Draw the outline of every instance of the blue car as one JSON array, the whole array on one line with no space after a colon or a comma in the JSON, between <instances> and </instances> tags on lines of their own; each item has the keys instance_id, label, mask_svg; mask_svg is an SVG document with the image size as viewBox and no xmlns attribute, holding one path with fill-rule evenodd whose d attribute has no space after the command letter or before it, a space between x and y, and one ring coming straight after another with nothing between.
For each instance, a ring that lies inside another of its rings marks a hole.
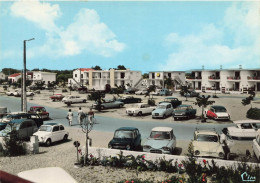
<instances>
[{"instance_id":1,"label":"blue car","mask_svg":"<svg viewBox=\"0 0 260 183\"><path fill-rule=\"evenodd\" d=\"M152 118L162 118L166 119L165 118L172 115L173 109L172 104L167 102L163 102L159 104L158 104L156 108L152 113Z\"/></svg>"}]
</instances>

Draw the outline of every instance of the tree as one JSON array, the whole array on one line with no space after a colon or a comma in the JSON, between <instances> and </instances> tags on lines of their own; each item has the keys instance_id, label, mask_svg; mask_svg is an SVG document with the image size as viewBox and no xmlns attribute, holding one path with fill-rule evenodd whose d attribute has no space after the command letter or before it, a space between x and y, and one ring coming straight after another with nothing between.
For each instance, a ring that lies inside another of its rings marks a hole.
<instances>
[{"instance_id":1,"label":"tree","mask_svg":"<svg viewBox=\"0 0 260 183\"><path fill-rule=\"evenodd\" d=\"M173 88L174 87L174 83L171 77L169 77L165 79L164 82L164 87L165 89L165 85L166 85L168 89Z\"/></svg>"},{"instance_id":2,"label":"tree","mask_svg":"<svg viewBox=\"0 0 260 183\"><path fill-rule=\"evenodd\" d=\"M186 97L186 102L187 100L187 94L189 93L188 86L189 85L183 85L181 86L180 95L183 96L185 95Z\"/></svg>"},{"instance_id":3,"label":"tree","mask_svg":"<svg viewBox=\"0 0 260 183\"><path fill-rule=\"evenodd\" d=\"M95 67L91 67L92 69L97 70L102 70L100 66L96 65Z\"/></svg>"},{"instance_id":4,"label":"tree","mask_svg":"<svg viewBox=\"0 0 260 183\"><path fill-rule=\"evenodd\" d=\"M149 78L149 74L147 73L145 73L142 75L143 79L148 79Z\"/></svg>"},{"instance_id":5,"label":"tree","mask_svg":"<svg viewBox=\"0 0 260 183\"><path fill-rule=\"evenodd\" d=\"M124 65L118 65L116 70L127 70Z\"/></svg>"},{"instance_id":6,"label":"tree","mask_svg":"<svg viewBox=\"0 0 260 183\"><path fill-rule=\"evenodd\" d=\"M149 96L148 103L148 104L153 106L154 104L155 106L155 100L154 100L150 98L150 94L151 92L155 92L156 88L156 85L152 84L154 85L151 85L149 86L145 95L146 96L144 97Z\"/></svg>"},{"instance_id":7,"label":"tree","mask_svg":"<svg viewBox=\"0 0 260 183\"><path fill-rule=\"evenodd\" d=\"M110 84L106 84L105 87L105 92L108 93L111 91L111 85Z\"/></svg>"},{"instance_id":8,"label":"tree","mask_svg":"<svg viewBox=\"0 0 260 183\"><path fill-rule=\"evenodd\" d=\"M97 103L97 107L98 111L102 111L101 110L102 99L105 98L105 93L101 91L96 91L92 92L89 96L88 94L88 98L91 100L93 100Z\"/></svg>"},{"instance_id":9,"label":"tree","mask_svg":"<svg viewBox=\"0 0 260 183\"><path fill-rule=\"evenodd\" d=\"M116 87L115 89L114 87L112 92L118 96L121 96L118 94L122 94L126 88L125 87L124 85L117 86L119 85L115 84L115 88Z\"/></svg>"},{"instance_id":10,"label":"tree","mask_svg":"<svg viewBox=\"0 0 260 183\"><path fill-rule=\"evenodd\" d=\"M206 122L206 119L204 115L204 107L205 109L208 105L212 105L212 104L216 102L214 101L209 101L210 96L209 94L206 98L204 95L200 95L202 96L199 96L196 98L196 102L193 104L200 106L198 107L202 107L202 117L201 115L202 119L202 122Z\"/></svg>"}]
</instances>

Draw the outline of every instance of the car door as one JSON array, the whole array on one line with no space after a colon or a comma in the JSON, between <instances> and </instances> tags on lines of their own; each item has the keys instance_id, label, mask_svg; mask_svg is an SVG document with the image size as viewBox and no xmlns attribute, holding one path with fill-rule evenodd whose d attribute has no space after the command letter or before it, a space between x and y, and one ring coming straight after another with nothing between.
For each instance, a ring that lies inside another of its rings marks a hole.
<instances>
[{"instance_id":1,"label":"car door","mask_svg":"<svg viewBox=\"0 0 260 183\"><path fill-rule=\"evenodd\" d=\"M59 130L59 138L57 139L62 140L63 140L64 136L66 132L65 131L64 126L60 125Z\"/></svg>"},{"instance_id":2,"label":"car door","mask_svg":"<svg viewBox=\"0 0 260 183\"><path fill-rule=\"evenodd\" d=\"M172 115L172 113L173 109L171 104L168 104L167 107L167 114L168 116Z\"/></svg>"},{"instance_id":3,"label":"car door","mask_svg":"<svg viewBox=\"0 0 260 183\"><path fill-rule=\"evenodd\" d=\"M139 130L136 129L135 132L136 137L135 140L135 147L137 147L141 145L141 135L139 131Z\"/></svg>"},{"instance_id":4,"label":"car door","mask_svg":"<svg viewBox=\"0 0 260 183\"><path fill-rule=\"evenodd\" d=\"M207 116L212 118L216 117L215 110L212 108L210 108L207 112Z\"/></svg>"},{"instance_id":5,"label":"car door","mask_svg":"<svg viewBox=\"0 0 260 183\"><path fill-rule=\"evenodd\" d=\"M23 123L22 121L19 127L18 132L19 139L23 139L27 137L28 136L27 133L28 133L27 130L27 121L23 121Z\"/></svg>"},{"instance_id":6,"label":"car door","mask_svg":"<svg viewBox=\"0 0 260 183\"><path fill-rule=\"evenodd\" d=\"M59 126L54 126L52 130L52 142L57 141L59 140L60 130L59 131Z\"/></svg>"}]
</instances>

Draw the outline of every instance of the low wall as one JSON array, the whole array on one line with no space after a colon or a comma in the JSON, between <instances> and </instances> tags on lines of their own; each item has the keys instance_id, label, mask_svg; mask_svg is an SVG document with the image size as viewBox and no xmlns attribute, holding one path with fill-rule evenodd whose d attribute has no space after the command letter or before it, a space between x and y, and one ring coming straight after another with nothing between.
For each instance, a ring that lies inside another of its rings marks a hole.
<instances>
[{"instance_id":1,"label":"low wall","mask_svg":"<svg viewBox=\"0 0 260 183\"><path fill-rule=\"evenodd\" d=\"M91 154L95 157L102 159L103 156L118 156L116 155L120 153L120 151L123 151L123 155L125 156L130 155L134 155L132 156L136 157L139 155L145 155L145 159L155 161L160 158L164 158L167 160L174 159L173 164L176 160L179 164L181 164L183 160L188 160L188 157L186 156L169 155L165 154L160 154L141 152L132 151L122 150L113 149L94 147L89 147L89 154ZM232 161L217 159L213 159L217 166L232 167L236 168L236 166L241 162L236 161ZM198 158L197 161L198 163L203 164L203 160L205 160L211 163L212 159L208 158ZM248 165L253 167L258 166L260 166L260 163L247 163Z\"/></svg>"}]
</instances>

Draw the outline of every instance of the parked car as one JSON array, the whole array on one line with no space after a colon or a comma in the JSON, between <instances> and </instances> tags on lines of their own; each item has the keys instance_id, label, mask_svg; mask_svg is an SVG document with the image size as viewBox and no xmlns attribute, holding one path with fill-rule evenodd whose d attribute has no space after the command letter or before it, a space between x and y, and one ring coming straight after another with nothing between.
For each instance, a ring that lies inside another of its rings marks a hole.
<instances>
[{"instance_id":1,"label":"parked car","mask_svg":"<svg viewBox=\"0 0 260 183\"><path fill-rule=\"evenodd\" d=\"M155 111L155 107L148 105L150 104L143 103L139 103L141 104L136 104L135 106L131 108L127 108L126 111L127 114L131 116L133 115L137 116L136 115L142 116L144 114L151 114L154 109Z\"/></svg>"},{"instance_id":2,"label":"parked car","mask_svg":"<svg viewBox=\"0 0 260 183\"><path fill-rule=\"evenodd\" d=\"M167 102L163 102L163 103L158 104L155 110L153 111L152 112L152 118L164 118L164 120L167 116L171 116L173 111L173 109L172 104Z\"/></svg>"},{"instance_id":3,"label":"parked car","mask_svg":"<svg viewBox=\"0 0 260 183\"><path fill-rule=\"evenodd\" d=\"M183 101L179 101L178 98L172 97L166 97L163 102L167 102L171 103L173 107L174 108L175 108L183 103L181 102ZM158 102L161 103L162 103L162 102Z\"/></svg>"},{"instance_id":4,"label":"parked car","mask_svg":"<svg viewBox=\"0 0 260 183\"><path fill-rule=\"evenodd\" d=\"M260 161L260 135L259 133L253 141L253 151L259 163Z\"/></svg>"},{"instance_id":5,"label":"parked car","mask_svg":"<svg viewBox=\"0 0 260 183\"><path fill-rule=\"evenodd\" d=\"M18 97L20 97L22 94L22 90L20 89L16 90L15 89L15 93L14 91L13 96ZM30 91L26 91L26 96L34 96L35 94L35 93Z\"/></svg>"},{"instance_id":6,"label":"parked car","mask_svg":"<svg viewBox=\"0 0 260 183\"><path fill-rule=\"evenodd\" d=\"M61 94L55 94L51 96L50 95L50 99L53 101L61 101L65 96Z\"/></svg>"},{"instance_id":7,"label":"parked car","mask_svg":"<svg viewBox=\"0 0 260 183\"><path fill-rule=\"evenodd\" d=\"M129 88L125 90L124 93L125 94L136 94L134 93L138 90L135 88Z\"/></svg>"},{"instance_id":8,"label":"parked car","mask_svg":"<svg viewBox=\"0 0 260 183\"><path fill-rule=\"evenodd\" d=\"M13 96L17 95L20 89L17 89L13 91L7 91L6 94L8 96Z\"/></svg>"},{"instance_id":9,"label":"parked car","mask_svg":"<svg viewBox=\"0 0 260 183\"><path fill-rule=\"evenodd\" d=\"M10 136L9 135L11 131L13 130L11 129L16 129L18 136L19 139L29 139L33 134L35 132L38 130L36 123L31 119L16 119L7 123L6 127L2 130L0 132L0 137Z\"/></svg>"},{"instance_id":10,"label":"parked car","mask_svg":"<svg viewBox=\"0 0 260 183\"><path fill-rule=\"evenodd\" d=\"M150 92L150 95L155 95L159 96L161 89L157 89L154 91Z\"/></svg>"},{"instance_id":11,"label":"parked car","mask_svg":"<svg viewBox=\"0 0 260 183\"><path fill-rule=\"evenodd\" d=\"M228 155L225 156L225 152L221 143L220 142L220 138L219 134L215 131L209 130L196 130L194 133L194 138L192 142L192 143L194 150L194 155L198 157L213 157L223 159L226 157L228 158L230 156Z\"/></svg>"},{"instance_id":12,"label":"parked car","mask_svg":"<svg viewBox=\"0 0 260 183\"><path fill-rule=\"evenodd\" d=\"M60 141L62 140L66 141L68 138L69 133L66 131L63 125L56 123L46 123L48 124L41 125L41 126L37 132L32 135L38 136L39 142L39 143L44 144L48 146L49 146L54 142Z\"/></svg>"},{"instance_id":13,"label":"parked car","mask_svg":"<svg viewBox=\"0 0 260 183\"><path fill-rule=\"evenodd\" d=\"M206 117L211 118L215 120L230 120L230 114L229 114L224 106L214 105L212 106L210 106L209 109L206 109L205 112Z\"/></svg>"},{"instance_id":14,"label":"parked car","mask_svg":"<svg viewBox=\"0 0 260 183\"><path fill-rule=\"evenodd\" d=\"M119 101L109 100L105 99L107 100L105 100L101 103L101 107L102 111L103 109L116 108L122 108L124 105L124 103ZM97 109L97 103L94 103L92 107L95 109Z\"/></svg>"},{"instance_id":15,"label":"parked car","mask_svg":"<svg viewBox=\"0 0 260 183\"><path fill-rule=\"evenodd\" d=\"M43 119L49 119L49 112L46 111L45 107L39 106L32 106L28 112L29 113L37 114Z\"/></svg>"},{"instance_id":16,"label":"parked car","mask_svg":"<svg viewBox=\"0 0 260 183\"><path fill-rule=\"evenodd\" d=\"M39 115L36 113L19 112L14 112L12 113L11 113L5 116L1 119L0 118L0 122L5 123L7 123L15 119L30 119L34 120L38 127L42 125L43 124L43 120L40 115Z\"/></svg>"},{"instance_id":17,"label":"parked car","mask_svg":"<svg viewBox=\"0 0 260 183\"><path fill-rule=\"evenodd\" d=\"M189 92L184 94L184 97L198 97L200 94L198 92L194 91L189 91Z\"/></svg>"},{"instance_id":18,"label":"parked car","mask_svg":"<svg viewBox=\"0 0 260 183\"><path fill-rule=\"evenodd\" d=\"M135 92L136 95L143 95L147 93L147 89L142 89L140 90Z\"/></svg>"},{"instance_id":19,"label":"parked car","mask_svg":"<svg viewBox=\"0 0 260 183\"><path fill-rule=\"evenodd\" d=\"M165 89L161 89L159 95L162 96L171 96L172 94L172 93L169 89L163 88Z\"/></svg>"},{"instance_id":20,"label":"parked car","mask_svg":"<svg viewBox=\"0 0 260 183\"><path fill-rule=\"evenodd\" d=\"M140 148L141 146L141 135L138 129L134 127L121 127L115 131L113 139L109 142L108 147L108 148L117 149L135 150Z\"/></svg>"},{"instance_id":21,"label":"parked car","mask_svg":"<svg viewBox=\"0 0 260 183\"><path fill-rule=\"evenodd\" d=\"M66 105L67 104L70 103L68 104L77 103L86 103L87 100L86 99L79 96L70 95L65 97L62 99L62 103L63 101Z\"/></svg>"},{"instance_id":22,"label":"parked car","mask_svg":"<svg viewBox=\"0 0 260 183\"><path fill-rule=\"evenodd\" d=\"M237 120L239 121L234 121L232 122L236 125L235 126L227 127L227 134L230 138L235 139L241 140L243 139L247 140L256 138L257 135L260 134L260 120Z\"/></svg>"},{"instance_id":23,"label":"parked car","mask_svg":"<svg viewBox=\"0 0 260 183\"><path fill-rule=\"evenodd\" d=\"M173 115L174 120L180 119L184 119L195 118L196 116L196 109L192 109L194 108L190 105L179 105L175 110L174 108Z\"/></svg>"},{"instance_id":24,"label":"parked car","mask_svg":"<svg viewBox=\"0 0 260 183\"><path fill-rule=\"evenodd\" d=\"M88 89L85 87L80 87L79 89L78 87L78 91L80 94L84 94L88 92Z\"/></svg>"},{"instance_id":25,"label":"parked car","mask_svg":"<svg viewBox=\"0 0 260 183\"><path fill-rule=\"evenodd\" d=\"M176 138L173 132L173 128L167 127L156 127L152 129L152 130L149 137L143 144L143 151L146 152L164 154L173 154L174 150L176 146Z\"/></svg>"},{"instance_id":26,"label":"parked car","mask_svg":"<svg viewBox=\"0 0 260 183\"><path fill-rule=\"evenodd\" d=\"M125 103L123 104L135 103L139 103L143 100L140 98L136 98L132 96L125 96L127 97L123 97L116 100Z\"/></svg>"}]
</instances>

